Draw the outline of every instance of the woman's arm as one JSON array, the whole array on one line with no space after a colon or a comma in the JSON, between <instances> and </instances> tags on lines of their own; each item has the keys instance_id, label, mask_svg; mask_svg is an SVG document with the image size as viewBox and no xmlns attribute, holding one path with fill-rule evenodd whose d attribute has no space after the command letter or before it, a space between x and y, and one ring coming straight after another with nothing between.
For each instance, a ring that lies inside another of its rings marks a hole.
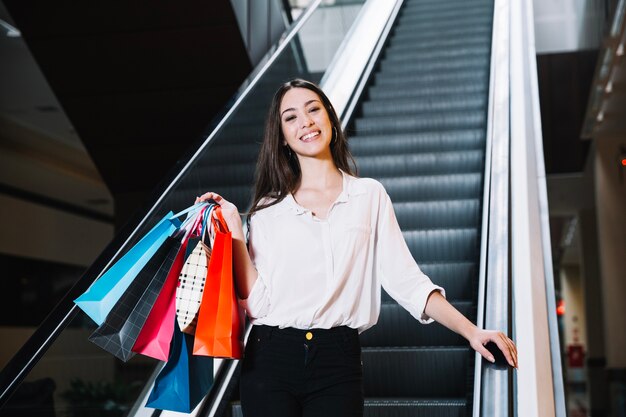
<instances>
[{"instance_id":1,"label":"woman's arm","mask_svg":"<svg viewBox=\"0 0 626 417\"><path fill-rule=\"evenodd\" d=\"M258 275L257 271L252 262L246 244L240 215L236 206L219 195L212 192L208 192L196 198L196 203L203 201L213 200L221 206L222 214L232 234L233 242L233 268L237 292L240 299L247 299L253 286L257 279Z\"/></svg>"},{"instance_id":2,"label":"woman's arm","mask_svg":"<svg viewBox=\"0 0 626 417\"><path fill-rule=\"evenodd\" d=\"M503 353L508 363L513 367L517 368L517 351L514 342L501 332L480 329L470 321L457 310L437 291L433 291L428 298L424 312L428 316L432 318L446 327L466 338L469 342L472 348L481 354L487 360L494 362L496 358L484 347L489 341L494 342Z\"/></svg>"}]
</instances>

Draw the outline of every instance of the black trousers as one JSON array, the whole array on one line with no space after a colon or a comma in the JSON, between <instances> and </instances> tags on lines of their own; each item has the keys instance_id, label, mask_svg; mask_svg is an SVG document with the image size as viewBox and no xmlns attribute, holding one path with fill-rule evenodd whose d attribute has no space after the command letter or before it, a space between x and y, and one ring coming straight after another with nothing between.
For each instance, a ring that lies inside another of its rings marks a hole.
<instances>
[{"instance_id":1,"label":"black trousers","mask_svg":"<svg viewBox=\"0 0 626 417\"><path fill-rule=\"evenodd\" d=\"M244 417L340 417L363 416L363 381L360 343L357 330L346 327L327 329L300 330L291 328L283 329L267 326L253 326L245 351L240 382L240 397Z\"/></svg>"}]
</instances>

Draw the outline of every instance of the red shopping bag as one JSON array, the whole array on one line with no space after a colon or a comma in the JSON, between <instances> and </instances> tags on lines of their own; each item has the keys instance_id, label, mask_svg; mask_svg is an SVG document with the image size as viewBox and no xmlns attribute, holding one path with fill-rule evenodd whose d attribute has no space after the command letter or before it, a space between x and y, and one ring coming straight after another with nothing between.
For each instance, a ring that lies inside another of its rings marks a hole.
<instances>
[{"instance_id":1,"label":"red shopping bag","mask_svg":"<svg viewBox=\"0 0 626 417\"><path fill-rule=\"evenodd\" d=\"M185 235L182 240L182 244L170 269L164 285L142 328L138 337L131 351L138 353L164 361L168 360L169 353L174 330L174 323L176 315L176 308L175 297L180 273L184 263L188 244L190 238L199 233L198 231L203 215L202 209L191 222L192 226Z\"/></svg>"},{"instance_id":2,"label":"red shopping bag","mask_svg":"<svg viewBox=\"0 0 626 417\"><path fill-rule=\"evenodd\" d=\"M243 312L237 302L233 279L232 250L232 236L222 215L220 207L215 207L216 220L212 215L212 224L215 229L215 237L212 254L209 263L205 287L199 312L195 336L193 353L197 355L241 359L243 351L243 329L244 321Z\"/></svg>"}]
</instances>

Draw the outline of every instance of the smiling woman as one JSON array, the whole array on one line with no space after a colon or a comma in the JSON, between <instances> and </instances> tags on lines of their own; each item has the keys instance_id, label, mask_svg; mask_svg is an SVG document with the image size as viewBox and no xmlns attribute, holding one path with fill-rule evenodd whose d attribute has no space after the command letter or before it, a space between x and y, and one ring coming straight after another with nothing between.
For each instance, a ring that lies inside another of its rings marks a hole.
<instances>
[{"instance_id":1,"label":"smiling woman","mask_svg":"<svg viewBox=\"0 0 626 417\"><path fill-rule=\"evenodd\" d=\"M411 255L396 219L391 200L382 185L376 180L356 177L349 161L354 165L336 113L325 94L315 84L299 79L283 84L276 93L270 108L257 167L255 197L248 218L249 241L246 245L241 219L237 207L212 191L200 197L196 201L213 199L219 204L233 235L234 274L240 302L253 324L243 362L240 385L242 409L245 417L362 416L364 407L361 350L358 334L374 325L380 313L382 288L419 321L426 324L435 320L465 337L472 347L492 362L494 358L484 345L491 340L499 347L511 366L517 366L516 347L503 333L479 329L445 300L443 288L435 285L420 269Z\"/></svg>"}]
</instances>

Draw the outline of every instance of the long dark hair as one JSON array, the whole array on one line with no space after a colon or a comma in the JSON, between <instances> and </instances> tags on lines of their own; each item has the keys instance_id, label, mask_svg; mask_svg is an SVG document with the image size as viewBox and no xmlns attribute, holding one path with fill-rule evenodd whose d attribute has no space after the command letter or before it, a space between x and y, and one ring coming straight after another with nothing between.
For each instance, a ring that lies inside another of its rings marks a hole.
<instances>
[{"instance_id":1,"label":"long dark hair","mask_svg":"<svg viewBox=\"0 0 626 417\"><path fill-rule=\"evenodd\" d=\"M286 92L294 88L305 88L312 91L318 95L328 115L333 131L333 137L330 143L330 150L335 166L350 175L356 175L356 164L348 148L348 143L341 127L341 123L332 104L322 89L312 82L296 78L281 85L274 95L265 123L265 132L256 167L254 194L251 208L248 214L248 221L255 212L281 202L288 194L294 192L300 183L301 176L300 163L296 154L283 144L284 138L280 118L280 105ZM259 202L265 197L270 197L269 201L262 204Z\"/></svg>"},{"instance_id":2,"label":"long dark hair","mask_svg":"<svg viewBox=\"0 0 626 417\"><path fill-rule=\"evenodd\" d=\"M330 146L333 161L338 168L351 175L355 175L356 169L355 161L349 151L346 138L342 130L340 121L329 99L317 84L301 79L294 79L281 85L274 95L267 117L263 142L261 146L257 163L254 199L248 215L248 220L255 212L281 202L290 193L296 191L301 179L301 170L297 156L288 147L283 145L284 138L281 127L280 106L285 93L294 88L304 88L315 92L319 97L329 117L333 129L333 137ZM259 204L264 197L269 197L270 201Z\"/></svg>"}]
</instances>

